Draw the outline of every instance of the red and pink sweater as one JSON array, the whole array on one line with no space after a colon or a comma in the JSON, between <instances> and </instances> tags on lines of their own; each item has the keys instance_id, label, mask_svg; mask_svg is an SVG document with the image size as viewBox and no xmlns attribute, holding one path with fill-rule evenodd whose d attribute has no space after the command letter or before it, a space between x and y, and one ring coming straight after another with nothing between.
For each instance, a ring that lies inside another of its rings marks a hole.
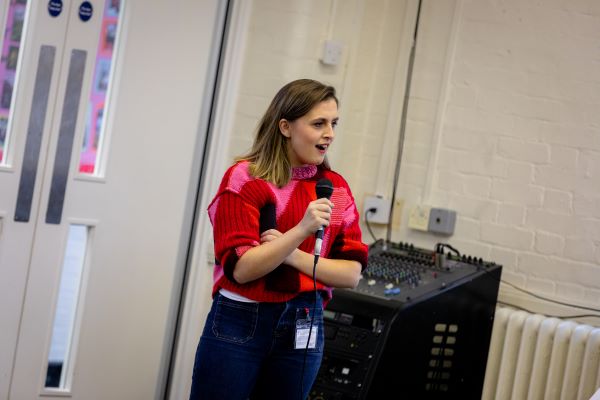
<instances>
[{"instance_id":1,"label":"red and pink sweater","mask_svg":"<svg viewBox=\"0 0 600 400\"><path fill-rule=\"evenodd\" d=\"M279 232L285 232L299 223L303 217L308 203L316 199L315 188L317 180L327 177L333 184L334 190L330 199L334 204L330 224L324 231L321 257L358 261L365 269L368 255L367 246L362 242L358 214L352 194L346 181L338 174L330 170L310 165L292 169L292 180L286 186L279 188L274 184L250 176L248 169L249 162L238 162L227 170L222 180L218 192L208 208L209 215L213 228L214 236L215 262L213 296L221 287L253 300L265 302L281 302L289 300L301 292L313 290L312 278L287 265L281 265L264 277L245 284L238 284L233 277L233 269L239 258L249 249L260 244L259 220L261 208L269 203L275 205L276 223ZM315 238L312 234L298 248L312 254L314 249ZM317 281L317 289L325 290L331 298L331 288Z\"/></svg>"}]
</instances>

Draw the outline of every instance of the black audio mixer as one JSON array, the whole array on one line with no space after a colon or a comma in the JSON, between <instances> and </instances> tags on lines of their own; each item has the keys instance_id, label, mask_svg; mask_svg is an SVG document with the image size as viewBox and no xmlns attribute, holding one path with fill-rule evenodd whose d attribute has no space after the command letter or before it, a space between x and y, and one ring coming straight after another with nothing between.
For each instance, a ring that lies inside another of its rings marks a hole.
<instances>
[{"instance_id":1,"label":"black audio mixer","mask_svg":"<svg viewBox=\"0 0 600 400\"><path fill-rule=\"evenodd\" d=\"M419 248L411 244L379 241L370 246L367 267L356 289L336 289L331 300L324 311L325 348L321 368L309 396L310 400L400 399L439 400L480 400L502 266L475 257L462 255L451 246L438 244L434 250Z\"/></svg>"},{"instance_id":2,"label":"black audio mixer","mask_svg":"<svg viewBox=\"0 0 600 400\"><path fill-rule=\"evenodd\" d=\"M378 240L369 250L368 267L363 273L363 277L355 291L363 294L396 301L409 302L424 296L430 296L452 285L482 269L486 269L496 264L471 256L462 256L451 253L440 253L416 247L412 244L404 243L386 243Z\"/></svg>"}]
</instances>

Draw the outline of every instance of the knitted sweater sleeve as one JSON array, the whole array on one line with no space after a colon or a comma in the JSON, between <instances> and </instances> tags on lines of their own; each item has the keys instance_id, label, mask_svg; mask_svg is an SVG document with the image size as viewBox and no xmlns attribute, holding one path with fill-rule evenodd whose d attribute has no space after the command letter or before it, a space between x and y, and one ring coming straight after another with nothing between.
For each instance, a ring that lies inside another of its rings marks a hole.
<instances>
[{"instance_id":1,"label":"knitted sweater sleeve","mask_svg":"<svg viewBox=\"0 0 600 400\"><path fill-rule=\"evenodd\" d=\"M240 257L249 249L260 244L259 226L260 208L268 196L262 181L252 179L244 175L239 164L230 169L225 175L218 192L208 209L210 219L213 225L214 245L216 263L221 266L226 277L234 283L233 270Z\"/></svg>"},{"instance_id":2,"label":"knitted sweater sleeve","mask_svg":"<svg viewBox=\"0 0 600 400\"><path fill-rule=\"evenodd\" d=\"M359 223L359 215L350 188L344 180L339 183L345 190L348 201L344 201L344 208L342 211L341 226L334 238L328 257L338 259L353 260L359 262L363 270L367 267L368 250L367 246L362 242L362 235Z\"/></svg>"}]
</instances>

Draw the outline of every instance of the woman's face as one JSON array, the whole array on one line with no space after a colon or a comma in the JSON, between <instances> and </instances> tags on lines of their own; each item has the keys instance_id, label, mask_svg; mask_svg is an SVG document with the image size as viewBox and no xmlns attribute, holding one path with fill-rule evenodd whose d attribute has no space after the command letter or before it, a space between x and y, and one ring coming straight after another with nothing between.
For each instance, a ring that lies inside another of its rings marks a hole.
<instances>
[{"instance_id":1,"label":"woman's face","mask_svg":"<svg viewBox=\"0 0 600 400\"><path fill-rule=\"evenodd\" d=\"M288 153L292 167L296 167L308 164L314 165L318 165L322 163L329 147L333 141L335 135L334 130L339 120L337 102L333 99L329 99L316 104L307 114L291 122L284 119L280 120L279 125L280 130L283 135L290 139L288 142Z\"/></svg>"}]
</instances>

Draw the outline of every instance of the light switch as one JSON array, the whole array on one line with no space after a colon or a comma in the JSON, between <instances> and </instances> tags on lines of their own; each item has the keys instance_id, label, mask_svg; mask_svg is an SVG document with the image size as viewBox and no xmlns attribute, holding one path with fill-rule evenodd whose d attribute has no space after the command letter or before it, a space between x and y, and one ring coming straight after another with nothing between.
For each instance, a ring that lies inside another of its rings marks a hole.
<instances>
[{"instance_id":1,"label":"light switch","mask_svg":"<svg viewBox=\"0 0 600 400\"><path fill-rule=\"evenodd\" d=\"M326 40L324 43L323 52L321 59L322 63L326 65L338 65L341 61L343 45L342 43L330 40Z\"/></svg>"},{"instance_id":2,"label":"light switch","mask_svg":"<svg viewBox=\"0 0 600 400\"><path fill-rule=\"evenodd\" d=\"M424 231L428 230L430 214L431 207L424 205L417 205L412 208L409 217L408 226L413 229Z\"/></svg>"}]
</instances>

